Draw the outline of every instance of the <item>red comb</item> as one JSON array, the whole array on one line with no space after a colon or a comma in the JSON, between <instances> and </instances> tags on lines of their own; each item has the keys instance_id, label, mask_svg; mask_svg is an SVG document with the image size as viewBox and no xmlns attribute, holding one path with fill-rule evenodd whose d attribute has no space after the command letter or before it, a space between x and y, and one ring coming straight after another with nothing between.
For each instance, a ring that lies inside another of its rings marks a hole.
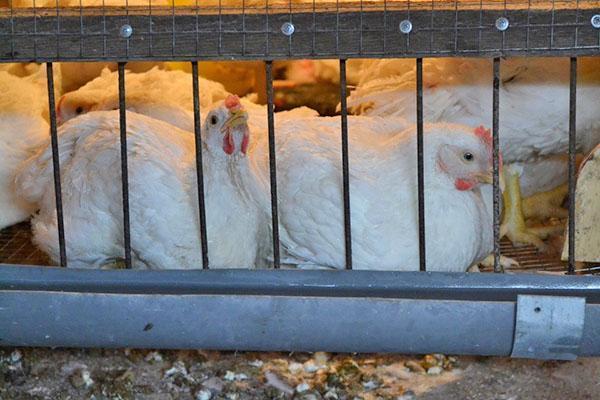
<instances>
[{"instance_id":1,"label":"red comb","mask_svg":"<svg viewBox=\"0 0 600 400\"><path fill-rule=\"evenodd\" d=\"M476 128L474 132L476 136L477 136L484 141L484 143L490 147L492 146L493 142L493 140L490 129L485 129L485 127L484 126L480 126Z\"/></svg>"},{"instance_id":2,"label":"red comb","mask_svg":"<svg viewBox=\"0 0 600 400\"><path fill-rule=\"evenodd\" d=\"M486 130L484 126L480 126L476 128L474 132L476 136L480 138L485 144L489 151L490 155L492 154L493 148L493 139L490 128ZM503 165L502 156L499 152L499 166L501 169Z\"/></svg>"},{"instance_id":3,"label":"red comb","mask_svg":"<svg viewBox=\"0 0 600 400\"><path fill-rule=\"evenodd\" d=\"M227 108L230 109L238 107L242 106L241 105L239 97L235 95L230 95L225 99L224 103Z\"/></svg>"}]
</instances>

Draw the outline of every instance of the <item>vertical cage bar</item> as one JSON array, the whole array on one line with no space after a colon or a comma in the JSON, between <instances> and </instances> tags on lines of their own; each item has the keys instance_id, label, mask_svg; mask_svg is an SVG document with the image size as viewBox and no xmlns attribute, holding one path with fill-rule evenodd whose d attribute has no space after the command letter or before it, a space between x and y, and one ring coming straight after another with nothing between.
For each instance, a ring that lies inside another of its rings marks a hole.
<instances>
[{"instance_id":1,"label":"vertical cage bar","mask_svg":"<svg viewBox=\"0 0 600 400\"><path fill-rule=\"evenodd\" d=\"M352 249L351 226L350 194L349 173L348 125L347 120L347 91L346 68L346 59L340 59L340 91L341 113L341 131L342 153L343 190L344 214L344 227L345 249L345 255L346 269L352 269Z\"/></svg>"},{"instance_id":2,"label":"vertical cage bar","mask_svg":"<svg viewBox=\"0 0 600 400\"><path fill-rule=\"evenodd\" d=\"M119 105L120 129L121 170L122 191L123 211L124 247L126 269L131 269L132 265L131 260L130 220L129 203L128 165L127 142L126 109L125 74L125 62L118 62Z\"/></svg>"},{"instance_id":3,"label":"vertical cage bar","mask_svg":"<svg viewBox=\"0 0 600 400\"><path fill-rule=\"evenodd\" d=\"M576 183L575 179L576 169L576 106L577 84L577 58L573 56L570 60L570 83L569 106L569 179L568 183L569 197L568 242L568 273L573 274L575 270L575 195Z\"/></svg>"},{"instance_id":4,"label":"vertical cage bar","mask_svg":"<svg viewBox=\"0 0 600 400\"><path fill-rule=\"evenodd\" d=\"M203 269L209 269L208 248L206 223L205 200L203 169L202 144L201 137L201 120L199 96L198 69L198 62L193 60L192 65L193 93L194 121L195 148L198 198L201 240L202 262Z\"/></svg>"},{"instance_id":5,"label":"vertical cage bar","mask_svg":"<svg viewBox=\"0 0 600 400\"><path fill-rule=\"evenodd\" d=\"M269 162L270 176L271 205L272 227L272 237L274 268L280 268L279 230L278 221L278 202L277 189L276 166L275 132L274 125L274 107L273 84L272 61L266 61L266 77L267 99L268 123Z\"/></svg>"},{"instance_id":6,"label":"vertical cage bar","mask_svg":"<svg viewBox=\"0 0 600 400\"><path fill-rule=\"evenodd\" d=\"M419 271L426 271L426 253L425 214L424 183L424 168L423 123L423 81L422 58L416 58L416 100L417 122L417 168L418 190L418 213L419 235Z\"/></svg>"},{"instance_id":7,"label":"vertical cage bar","mask_svg":"<svg viewBox=\"0 0 600 400\"><path fill-rule=\"evenodd\" d=\"M58 144L58 140L56 114L55 103L54 87L53 66L51 62L46 63L47 70L47 82L49 109L50 127L53 165L55 200L57 216L58 237L59 243L60 264L63 268L67 266L66 249L65 243L64 222L62 199L62 194L60 172L60 162Z\"/></svg>"},{"instance_id":8,"label":"vertical cage bar","mask_svg":"<svg viewBox=\"0 0 600 400\"><path fill-rule=\"evenodd\" d=\"M494 267L494 272L503 272L500 263L500 198L499 175L499 96L500 74L500 58L494 58L493 63L493 120L492 124L493 142L493 231Z\"/></svg>"}]
</instances>

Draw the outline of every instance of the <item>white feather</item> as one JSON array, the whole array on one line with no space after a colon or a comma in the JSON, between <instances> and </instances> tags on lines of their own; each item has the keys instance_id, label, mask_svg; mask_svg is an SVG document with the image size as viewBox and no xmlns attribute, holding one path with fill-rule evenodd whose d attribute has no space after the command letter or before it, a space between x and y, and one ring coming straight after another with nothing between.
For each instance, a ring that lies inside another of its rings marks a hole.
<instances>
[{"instance_id":1,"label":"white feather","mask_svg":"<svg viewBox=\"0 0 600 400\"><path fill-rule=\"evenodd\" d=\"M354 269L417 270L419 265L416 178L416 144L413 129L403 120L396 118L379 118L349 117L350 147L350 181ZM280 121L277 125L277 152L279 209L281 242L286 253L284 257L304 266L309 264L344 269L344 221L342 199L342 177L339 128L340 118L304 118ZM491 218L479 192L473 191L458 191L439 176L435 159L437 148L453 140L480 140L464 128L446 125L430 125L425 139L428 150L425 160L426 183L426 220L428 259L428 271L462 271L489 253L493 245L485 232L491 230ZM252 169L239 181L258 188L249 188L258 204L269 216L268 159L262 146L256 145L251 150Z\"/></svg>"},{"instance_id":2,"label":"white feather","mask_svg":"<svg viewBox=\"0 0 600 400\"><path fill-rule=\"evenodd\" d=\"M507 59L501 63L500 107L500 144L505 162L526 161L567 151L568 145L569 88L569 59L555 59L550 62L545 58ZM492 65L490 60L468 59L429 59L424 62L424 121L429 122L442 121L476 126L480 125L491 126L492 112ZM374 73L365 74L365 79L351 95L347 104L363 114L383 116L390 115L402 116L411 120L416 119L415 80L414 66L408 70L399 68L397 75L389 75L388 60L377 61L378 70L388 70L381 78ZM597 117L597 105L600 100L600 77L597 60L582 58L580 62L580 68L577 101L578 106L577 121L579 148L586 152L600 141L600 123Z\"/></svg>"},{"instance_id":3,"label":"white feather","mask_svg":"<svg viewBox=\"0 0 600 400\"><path fill-rule=\"evenodd\" d=\"M163 70L155 67L148 71L137 73L126 71L125 77L126 91L126 102L128 110L160 119L187 131L194 131L193 115L179 110L193 110L192 74L177 70ZM61 98L57 112L63 122L75 117L82 113L93 111L118 109L119 105L118 84L118 73L105 68L100 76L75 91L66 94ZM200 110L204 111L215 103L224 100L229 94L220 83L207 80L199 77L199 92Z\"/></svg>"},{"instance_id":4,"label":"white feather","mask_svg":"<svg viewBox=\"0 0 600 400\"><path fill-rule=\"evenodd\" d=\"M168 124L133 112L127 112L127 125L131 243L135 268L172 269L200 268L201 264L201 253L194 143L193 135ZM66 123L59 130L61 170L65 231L69 266L88 268L96 267L123 255L123 226L122 219L119 120L118 111L90 112ZM229 177L232 169L244 167L245 158L235 159L226 157L220 146L204 145L204 177L210 266L218 268L246 267L253 265L256 255L258 216L255 208L249 207ZM51 170L51 149L46 147L27 163L17 180L19 188L30 200L40 202L40 212L32 220L35 243L55 260L59 257L56 230L56 218Z\"/></svg>"},{"instance_id":5,"label":"white feather","mask_svg":"<svg viewBox=\"0 0 600 400\"><path fill-rule=\"evenodd\" d=\"M48 114L48 96L46 86L46 69L34 64L29 64L21 69L17 69L12 65L6 65L4 70L0 72L0 210L0 229L25 220L35 210L35 206L27 200L17 195L14 185L14 177L21 163L33 154L49 135Z\"/></svg>"}]
</instances>

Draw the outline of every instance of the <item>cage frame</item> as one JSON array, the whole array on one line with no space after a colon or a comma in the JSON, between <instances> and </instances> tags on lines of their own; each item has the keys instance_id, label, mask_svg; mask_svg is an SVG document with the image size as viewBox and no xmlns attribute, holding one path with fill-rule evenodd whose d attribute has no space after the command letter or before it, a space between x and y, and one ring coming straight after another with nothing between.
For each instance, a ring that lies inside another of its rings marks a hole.
<instances>
[{"instance_id":1,"label":"cage frame","mask_svg":"<svg viewBox=\"0 0 600 400\"><path fill-rule=\"evenodd\" d=\"M205 228L198 92L198 60L264 60L266 65L273 238L275 270L119 271L76 270L63 268L0 265L0 345L102 347L208 348L230 350L281 350L425 353L432 352L510 356L517 340L519 296L583 298L585 321L576 346L567 357L600 355L600 281L593 277L418 272L316 271L279 271L276 166L272 62L279 59L330 58L340 59L341 129L347 270L352 268L347 146L346 60L352 58L415 58L417 70L417 110L420 270L426 271L422 154L423 114L422 57L460 56L493 58L494 216L494 270L500 272L498 143L500 66L502 57L528 56L571 57L571 70L569 123L569 169L570 217L574 216L577 56L600 56L600 30L590 25L591 18L600 14L600 8L535 10L512 10L505 7L489 11L489 22L482 23L482 10L418 10L408 9L385 10L379 18L411 22L412 28L405 34L396 28L370 32L364 29L364 9L348 11L350 24L359 24L360 42L349 49L340 46L340 10L319 12L325 20L335 19L336 42L319 51L297 51L314 45L319 32L314 24L315 13L278 10L235 15L234 22L246 25L253 16L266 23L260 52L248 52L247 31L223 31L221 13L200 14L197 9L174 9L147 15L135 8L82 16L83 10L28 10L7 16L0 11L0 35L12 40L0 42L0 62L47 62L48 88L53 88L52 61L118 61L119 80L125 256L126 264L131 267L129 236L125 80L126 61L191 61L192 69L201 230ZM531 18L550 19L552 23L540 36L550 44L540 48L529 46L535 35L527 25L526 36L508 43L507 32L495 25L500 17L512 21ZM61 265L67 265L61 197L54 91L49 89L49 100ZM429 40L418 39L419 26L428 26L432 38L434 15L437 30L454 32L450 50L434 51ZM209 25L219 21L219 30L203 33L220 43L215 53L200 53L198 22L204 16ZM456 24L463 19L474 22L480 39L476 50L463 47ZM87 43L82 31L84 18L102 18L104 25L101 42ZM365 52L363 41L369 32L384 35L382 52ZM176 41L179 24L196 23L195 39ZM569 218L569 272L574 273L574 218ZM155 24L172 24L172 32L145 32L137 27ZM533 358L565 358L558 350L548 350L528 355ZM404 46L386 48L386 36L393 31ZM223 51L229 41L243 40L244 47L234 52ZM575 22L555 33L555 21L575 17ZM299 35L292 38L281 30L284 23L293 23ZM61 48L62 37L79 33L79 40ZM203 269L208 269L207 244L202 241ZM171 54L148 52L148 41ZM313 29L302 35L303 22L312 19ZM39 33L39 25L55 26L55 32ZM27 27L21 34L14 31L15 23ZM186 54L175 54L176 43L182 47ZM481 32L489 32L489 42L482 40Z\"/></svg>"}]
</instances>

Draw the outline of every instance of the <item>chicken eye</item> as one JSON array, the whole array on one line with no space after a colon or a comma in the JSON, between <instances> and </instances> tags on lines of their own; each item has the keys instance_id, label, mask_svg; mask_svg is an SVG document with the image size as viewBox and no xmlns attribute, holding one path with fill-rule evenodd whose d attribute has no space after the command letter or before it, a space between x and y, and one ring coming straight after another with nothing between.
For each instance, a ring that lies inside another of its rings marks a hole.
<instances>
[{"instance_id":1,"label":"chicken eye","mask_svg":"<svg viewBox=\"0 0 600 400\"><path fill-rule=\"evenodd\" d=\"M218 122L218 117L216 115L212 115L210 119L210 124L212 125L216 125Z\"/></svg>"},{"instance_id":2,"label":"chicken eye","mask_svg":"<svg viewBox=\"0 0 600 400\"><path fill-rule=\"evenodd\" d=\"M467 152L463 154L463 156L464 160L468 161L472 161L474 158L473 154L469 152Z\"/></svg>"},{"instance_id":3,"label":"chicken eye","mask_svg":"<svg viewBox=\"0 0 600 400\"><path fill-rule=\"evenodd\" d=\"M80 107L77 107L75 111L78 115L82 113L83 111L83 107L79 106Z\"/></svg>"}]
</instances>

